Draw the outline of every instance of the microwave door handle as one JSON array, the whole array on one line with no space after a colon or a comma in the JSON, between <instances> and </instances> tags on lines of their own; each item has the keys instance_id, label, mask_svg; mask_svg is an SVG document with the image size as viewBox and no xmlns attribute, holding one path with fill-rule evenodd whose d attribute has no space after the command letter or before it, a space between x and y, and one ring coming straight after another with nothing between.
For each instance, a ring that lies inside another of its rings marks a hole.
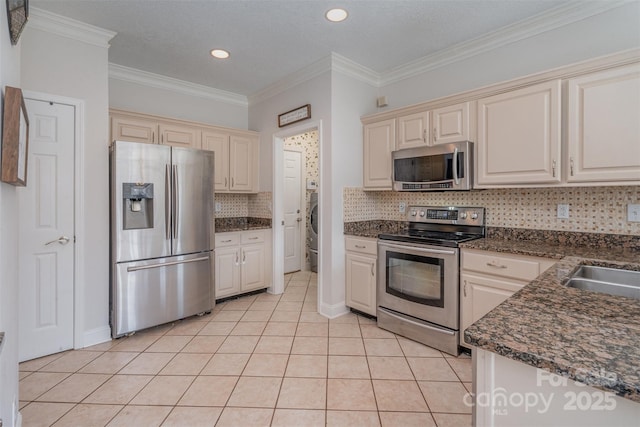
<instances>
[{"instance_id":1,"label":"microwave door handle","mask_svg":"<svg viewBox=\"0 0 640 427\"><path fill-rule=\"evenodd\" d=\"M459 181L457 164L458 156L458 150L457 146L454 150L453 157L453 177L456 185L459 185Z\"/></svg>"}]
</instances>

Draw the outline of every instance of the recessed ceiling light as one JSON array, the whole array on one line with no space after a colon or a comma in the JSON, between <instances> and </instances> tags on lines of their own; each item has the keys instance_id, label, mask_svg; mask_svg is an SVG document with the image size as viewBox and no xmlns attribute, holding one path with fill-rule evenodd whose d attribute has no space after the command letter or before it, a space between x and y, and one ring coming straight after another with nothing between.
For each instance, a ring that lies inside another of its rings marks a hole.
<instances>
[{"instance_id":1,"label":"recessed ceiling light","mask_svg":"<svg viewBox=\"0 0 640 427\"><path fill-rule=\"evenodd\" d=\"M214 49L210 52L213 57L220 59L225 59L229 58L230 55L228 51L221 49Z\"/></svg>"},{"instance_id":2,"label":"recessed ceiling light","mask_svg":"<svg viewBox=\"0 0 640 427\"><path fill-rule=\"evenodd\" d=\"M347 18L348 14L346 10L344 9L339 8L335 8L327 11L325 15L326 19L327 19L332 22L339 22L343 21Z\"/></svg>"}]
</instances>

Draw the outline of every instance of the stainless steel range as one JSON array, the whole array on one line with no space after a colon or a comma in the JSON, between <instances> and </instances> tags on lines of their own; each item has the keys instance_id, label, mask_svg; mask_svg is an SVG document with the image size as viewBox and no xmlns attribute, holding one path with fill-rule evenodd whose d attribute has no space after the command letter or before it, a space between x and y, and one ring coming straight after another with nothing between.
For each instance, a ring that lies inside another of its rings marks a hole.
<instances>
[{"instance_id":1,"label":"stainless steel range","mask_svg":"<svg viewBox=\"0 0 640 427\"><path fill-rule=\"evenodd\" d=\"M459 338L459 252L458 245L463 242L483 237L485 233L485 209L480 207L434 207L410 206L408 210L408 226L405 232L394 234L380 234L378 243L377 322L380 327L448 353L457 355Z\"/></svg>"}]
</instances>

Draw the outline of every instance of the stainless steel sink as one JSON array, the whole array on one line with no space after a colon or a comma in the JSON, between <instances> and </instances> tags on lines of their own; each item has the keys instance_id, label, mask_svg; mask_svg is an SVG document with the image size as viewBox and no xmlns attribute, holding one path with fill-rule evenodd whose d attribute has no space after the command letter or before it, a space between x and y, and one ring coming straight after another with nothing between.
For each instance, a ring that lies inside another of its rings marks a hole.
<instances>
[{"instance_id":1,"label":"stainless steel sink","mask_svg":"<svg viewBox=\"0 0 640 427\"><path fill-rule=\"evenodd\" d=\"M571 277L565 286L590 291L631 298L640 300L640 271L635 271L602 267L590 266L581 266Z\"/></svg>"}]
</instances>

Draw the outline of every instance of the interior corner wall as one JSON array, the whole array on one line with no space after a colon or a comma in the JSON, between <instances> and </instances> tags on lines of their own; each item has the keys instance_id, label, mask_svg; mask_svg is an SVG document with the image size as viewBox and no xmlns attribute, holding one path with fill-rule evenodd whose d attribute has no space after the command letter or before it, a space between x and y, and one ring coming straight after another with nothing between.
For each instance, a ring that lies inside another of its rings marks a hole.
<instances>
[{"instance_id":1,"label":"interior corner wall","mask_svg":"<svg viewBox=\"0 0 640 427\"><path fill-rule=\"evenodd\" d=\"M109 107L113 108L198 122L214 125L239 129L248 129L248 106L235 104L219 100L190 95L167 89L162 89L118 79L109 78Z\"/></svg>"},{"instance_id":2,"label":"interior corner wall","mask_svg":"<svg viewBox=\"0 0 640 427\"><path fill-rule=\"evenodd\" d=\"M80 333L84 338L77 346L86 346L109 338L109 244L109 206L108 147L108 48L96 46L35 29L27 26L22 37L21 77L23 89L84 100L84 144L83 148L84 195L84 218L75 219L82 222L85 246L83 256L84 282L75 284L83 290L82 313L78 313L83 324Z\"/></svg>"},{"instance_id":3,"label":"interior corner wall","mask_svg":"<svg viewBox=\"0 0 640 427\"><path fill-rule=\"evenodd\" d=\"M319 260L323 263L318 267L324 272L330 272L333 267L331 257L323 254L330 254L337 243L334 239L331 232L333 226L331 222L336 201L341 205L342 193L334 194L332 185L333 177L333 167L331 163L333 146L332 137L331 72L328 70L322 74L262 101L249 106L249 128L260 131L260 191L272 191L273 175L273 135L287 129L277 127L277 115L306 104L311 104L312 122L322 121L322 129L319 129L320 145L320 180L319 187L320 197L319 204L322 221L320 233L322 254ZM322 278L323 283L318 284L321 289L320 307L333 305L334 298L332 297L334 286L329 280ZM272 223L278 225L279 219L274 217ZM304 122L298 122L295 126L304 126Z\"/></svg>"},{"instance_id":4,"label":"interior corner wall","mask_svg":"<svg viewBox=\"0 0 640 427\"><path fill-rule=\"evenodd\" d=\"M634 1L608 11L541 34L536 35L400 81L382 86L378 93L387 97L389 103L388 107L377 109L373 105L367 113L372 113L399 108L509 80L621 51L640 47L640 2Z\"/></svg>"},{"instance_id":5,"label":"interior corner wall","mask_svg":"<svg viewBox=\"0 0 640 427\"><path fill-rule=\"evenodd\" d=\"M332 284L332 292L331 296L333 304L344 303L345 299L345 257L344 234L344 207L343 188L348 187L363 187L363 127L359 118L376 105L377 88L336 71L332 74L331 97L331 111L332 117L331 138L333 147L331 160L332 178L332 199L331 222L332 226L329 231L332 235L333 244L330 252L324 251L325 255L331 256L331 269L323 271L331 277L323 279Z\"/></svg>"},{"instance_id":6,"label":"interior corner wall","mask_svg":"<svg viewBox=\"0 0 640 427\"><path fill-rule=\"evenodd\" d=\"M4 332L5 336L0 348L0 418L7 427L19 423L18 406L19 402L18 387L19 378L18 373L18 313L19 309L18 256L18 238L17 234L18 222L16 187L0 182L0 332ZM21 87L20 74L20 52L21 40L16 46L12 46L9 39L9 34L5 26L0 33L0 85L4 99L4 86ZM6 25L7 19L6 8L0 6L0 21ZM2 114L4 102L0 104L0 114Z\"/></svg>"}]
</instances>

